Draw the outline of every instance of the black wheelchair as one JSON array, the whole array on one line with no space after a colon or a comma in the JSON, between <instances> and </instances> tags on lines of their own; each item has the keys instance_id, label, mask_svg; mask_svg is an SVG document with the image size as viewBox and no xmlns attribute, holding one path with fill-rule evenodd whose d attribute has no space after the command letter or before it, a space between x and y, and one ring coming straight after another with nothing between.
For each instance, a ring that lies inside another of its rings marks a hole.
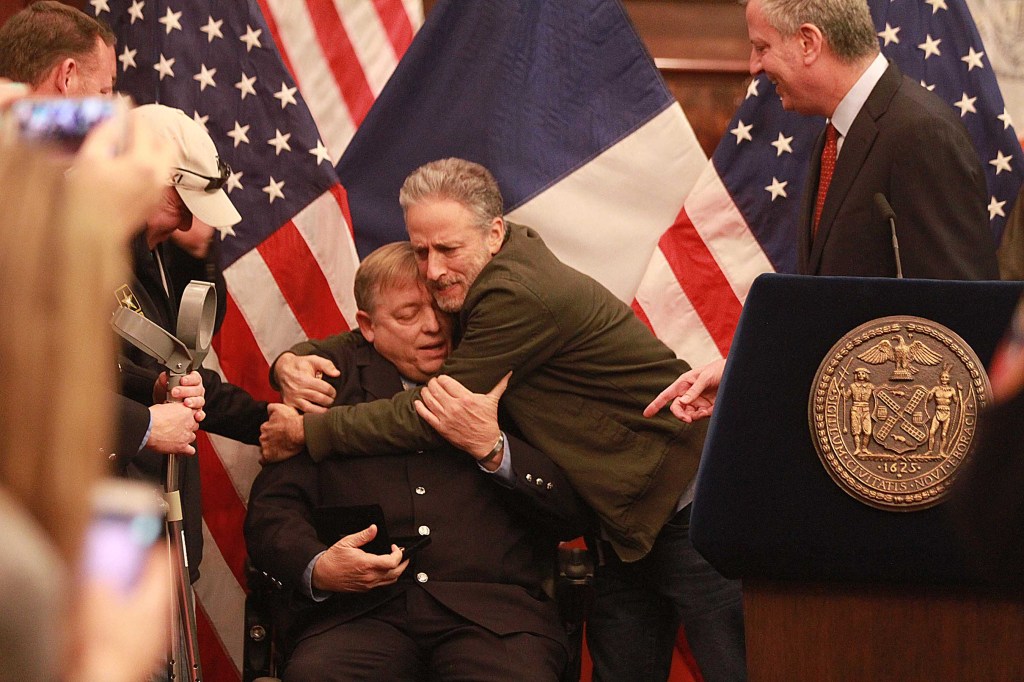
<instances>
[{"instance_id":1,"label":"black wheelchair","mask_svg":"<svg viewBox=\"0 0 1024 682\"><path fill-rule=\"evenodd\" d=\"M245 603L245 623L243 653L243 682L272 682L279 679L278 675L283 668L285 654L274 626L274 615L283 597L281 584L271 576L255 568L249 562L246 569L249 590ZM581 672L583 627L593 599L593 585L594 565L588 550L564 545L559 547L554 585L554 595L562 622L568 637L572 654L563 676L563 682L579 682Z\"/></svg>"}]
</instances>

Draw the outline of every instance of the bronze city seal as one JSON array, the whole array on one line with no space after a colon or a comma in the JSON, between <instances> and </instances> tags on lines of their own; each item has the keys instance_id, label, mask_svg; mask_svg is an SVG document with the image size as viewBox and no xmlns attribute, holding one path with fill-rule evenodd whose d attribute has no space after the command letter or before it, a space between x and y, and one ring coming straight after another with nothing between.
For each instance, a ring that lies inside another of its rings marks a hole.
<instances>
[{"instance_id":1,"label":"bronze city seal","mask_svg":"<svg viewBox=\"0 0 1024 682\"><path fill-rule=\"evenodd\" d=\"M826 471L845 492L868 505L887 510L912 511L935 505L948 492L957 472L969 454L976 429L978 411L986 405L991 390L986 372L972 349L956 333L930 320L907 316L879 318L856 327L837 342L818 367L809 401L809 421L813 440Z\"/></svg>"}]
</instances>

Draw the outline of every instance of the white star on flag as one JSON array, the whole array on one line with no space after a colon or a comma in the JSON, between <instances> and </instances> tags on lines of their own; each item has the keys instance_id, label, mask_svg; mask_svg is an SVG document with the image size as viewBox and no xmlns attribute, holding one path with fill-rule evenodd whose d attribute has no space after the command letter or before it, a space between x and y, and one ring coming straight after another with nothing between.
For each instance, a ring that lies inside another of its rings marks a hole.
<instances>
[{"instance_id":1,"label":"white star on flag","mask_svg":"<svg viewBox=\"0 0 1024 682\"><path fill-rule=\"evenodd\" d=\"M254 30L251 26L247 25L245 34L239 37L239 40L246 44L246 52L250 52L255 47L263 47L259 39L263 29Z\"/></svg>"},{"instance_id":2,"label":"white star on flag","mask_svg":"<svg viewBox=\"0 0 1024 682\"><path fill-rule=\"evenodd\" d=\"M877 33L878 36L883 39L885 47L891 44L899 44L898 32L901 30L899 26L893 27L887 22L883 31Z\"/></svg>"},{"instance_id":3,"label":"white star on flag","mask_svg":"<svg viewBox=\"0 0 1024 682\"><path fill-rule=\"evenodd\" d=\"M208 69L205 64L201 64L201 71L193 76L193 79L199 82L200 86L200 92L204 91L207 86L216 87L214 79L217 70L216 68Z\"/></svg>"},{"instance_id":4,"label":"white star on flag","mask_svg":"<svg viewBox=\"0 0 1024 682\"><path fill-rule=\"evenodd\" d=\"M168 59L162 54L160 54L158 63L153 65L153 67L159 74L159 79L162 81L166 75L167 76L172 78L176 76L173 71L173 66L175 62L175 58Z\"/></svg>"},{"instance_id":5,"label":"white star on flag","mask_svg":"<svg viewBox=\"0 0 1024 682\"><path fill-rule=\"evenodd\" d=\"M216 38L224 38L221 28L224 20L219 20L215 21L212 16L209 16L207 24L199 29L201 31L207 34L209 44Z\"/></svg>"},{"instance_id":6,"label":"white star on flag","mask_svg":"<svg viewBox=\"0 0 1024 682\"><path fill-rule=\"evenodd\" d=\"M777 157L782 155L784 153L792 153L791 143L794 139L793 136L786 137L782 132L780 132L777 140L770 144L775 147L777 151Z\"/></svg>"},{"instance_id":7,"label":"white star on flag","mask_svg":"<svg viewBox=\"0 0 1024 682\"><path fill-rule=\"evenodd\" d=\"M289 88L286 83L282 82L280 91L279 91L272 96L280 100L282 110L289 104L295 105L297 103L294 96L297 90L296 86Z\"/></svg>"},{"instance_id":8,"label":"white star on flag","mask_svg":"<svg viewBox=\"0 0 1024 682\"><path fill-rule=\"evenodd\" d=\"M268 144L275 148L276 155L280 155L282 148L291 151L289 140L291 133L283 134L279 129L275 129L275 137L268 141Z\"/></svg>"},{"instance_id":9,"label":"white star on flag","mask_svg":"<svg viewBox=\"0 0 1024 682\"><path fill-rule=\"evenodd\" d=\"M95 16L99 16L101 12L110 12L109 5L109 0L90 0L89 4L93 6L95 12Z\"/></svg>"},{"instance_id":10,"label":"white star on flag","mask_svg":"<svg viewBox=\"0 0 1024 682\"><path fill-rule=\"evenodd\" d=\"M978 97L968 97L966 93L963 93L961 99L958 101L953 103L953 105L961 110L961 117L964 117L968 113L977 113L975 103Z\"/></svg>"},{"instance_id":11,"label":"white star on flag","mask_svg":"<svg viewBox=\"0 0 1024 682\"><path fill-rule=\"evenodd\" d=\"M926 4L931 5L932 7L932 15L936 14L940 10L949 10L945 0L925 0Z\"/></svg>"},{"instance_id":12,"label":"white star on flag","mask_svg":"<svg viewBox=\"0 0 1024 682\"><path fill-rule=\"evenodd\" d=\"M997 201L995 197L991 197L988 209L990 216L990 220L994 219L997 216L1005 217L1005 212L1003 208L1007 201Z\"/></svg>"},{"instance_id":13,"label":"white star on flag","mask_svg":"<svg viewBox=\"0 0 1024 682\"><path fill-rule=\"evenodd\" d=\"M789 181L780 182L774 175L772 178L772 183L768 186L763 188L771 194L771 201L773 201L780 196L784 198L788 198L785 188Z\"/></svg>"},{"instance_id":14,"label":"white star on flag","mask_svg":"<svg viewBox=\"0 0 1024 682\"><path fill-rule=\"evenodd\" d=\"M753 126L751 125L745 125L742 120L739 120L737 126L731 130L730 133L736 136L736 145L740 144L744 140L753 141L750 132Z\"/></svg>"},{"instance_id":15,"label":"white star on flag","mask_svg":"<svg viewBox=\"0 0 1024 682\"><path fill-rule=\"evenodd\" d=\"M1010 164L1012 157L1007 155L1004 155L1001 150L997 150L997 154L996 158L989 161L989 164L995 167L997 175L1003 171L1011 172L1011 166Z\"/></svg>"},{"instance_id":16,"label":"white star on flag","mask_svg":"<svg viewBox=\"0 0 1024 682\"><path fill-rule=\"evenodd\" d=\"M234 142L234 147L237 148L242 143L249 144L250 141L247 134L251 126L247 124L243 126L236 120L234 124L234 129L226 133L227 136L232 138Z\"/></svg>"},{"instance_id":17,"label":"white star on flag","mask_svg":"<svg viewBox=\"0 0 1024 682\"><path fill-rule=\"evenodd\" d=\"M157 21L164 25L168 35L174 30L182 30L180 19L182 15L182 11L174 12L168 6L166 15Z\"/></svg>"},{"instance_id":18,"label":"white star on flag","mask_svg":"<svg viewBox=\"0 0 1024 682\"><path fill-rule=\"evenodd\" d=\"M137 19L139 21L144 21L143 10L145 4L144 0L133 0L132 4L127 11L130 17L130 24L133 25Z\"/></svg>"},{"instance_id":19,"label":"white star on flag","mask_svg":"<svg viewBox=\"0 0 1024 682\"><path fill-rule=\"evenodd\" d=\"M235 237L237 236L232 226L216 227L215 229L219 232L221 241L224 241L227 236Z\"/></svg>"},{"instance_id":20,"label":"white star on flag","mask_svg":"<svg viewBox=\"0 0 1024 682\"><path fill-rule=\"evenodd\" d=\"M931 56L941 56L941 53L939 49L939 44L941 43L941 39L933 39L931 35L927 34L924 42L916 46L924 52L924 57L926 60Z\"/></svg>"},{"instance_id":21,"label":"white star on flag","mask_svg":"<svg viewBox=\"0 0 1024 682\"><path fill-rule=\"evenodd\" d=\"M199 114L198 111L194 111L193 117L194 121L202 126L206 131L209 115L204 116Z\"/></svg>"},{"instance_id":22,"label":"white star on flag","mask_svg":"<svg viewBox=\"0 0 1024 682\"><path fill-rule=\"evenodd\" d=\"M270 176L268 185L261 189L262 191L268 194L270 205L277 198L285 199L282 189L284 185L284 181L276 182L272 176Z\"/></svg>"},{"instance_id":23,"label":"white star on flag","mask_svg":"<svg viewBox=\"0 0 1024 682\"><path fill-rule=\"evenodd\" d=\"M967 55L961 57L961 61L965 62L968 66L968 71L970 71L974 68L984 68L982 61L982 57L984 56L985 52L976 52L973 47L970 47Z\"/></svg>"},{"instance_id":24,"label":"white star on flag","mask_svg":"<svg viewBox=\"0 0 1024 682\"><path fill-rule=\"evenodd\" d=\"M316 147L309 150L309 153L317 157L317 166L325 161L332 162L327 149L323 144L322 140L318 139Z\"/></svg>"},{"instance_id":25,"label":"white star on flag","mask_svg":"<svg viewBox=\"0 0 1024 682\"><path fill-rule=\"evenodd\" d=\"M748 85L744 100L754 95L754 97L758 96L758 88L759 78L754 78Z\"/></svg>"},{"instance_id":26,"label":"white star on flag","mask_svg":"<svg viewBox=\"0 0 1024 682\"><path fill-rule=\"evenodd\" d=\"M1004 126L1004 130L1008 129L1013 124L1012 119L1007 109L1004 106L1003 113L997 116L997 119L1001 121Z\"/></svg>"},{"instance_id":27,"label":"white star on flag","mask_svg":"<svg viewBox=\"0 0 1024 682\"><path fill-rule=\"evenodd\" d=\"M126 71L130 68L136 68L137 66L134 58L137 53L137 50L130 50L127 45L125 45L122 53L118 58L122 65L122 72Z\"/></svg>"},{"instance_id":28,"label":"white star on flag","mask_svg":"<svg viewBox=\"0 0 1024 682\"><path fill-rule=\"evenodd\" d=\"M241 182L243 172L239 171L234 171L229 174L225 187L228 193L235 189L245 189Z\"/></svg>"},{"instance_id":29,"label":"white star on flag","mask_svg":"<svg viewBox=\"0 0 1024 682\"><path fill-rule=\"evenodd\" d=\"M247 77L243 71L241 74L241 80L233 86L240 90L241 96L241 100L245 99L246 95L250 94L255 96L256 92L253 86L256 81L256 77Z\"/></svg>"}]
</instances>

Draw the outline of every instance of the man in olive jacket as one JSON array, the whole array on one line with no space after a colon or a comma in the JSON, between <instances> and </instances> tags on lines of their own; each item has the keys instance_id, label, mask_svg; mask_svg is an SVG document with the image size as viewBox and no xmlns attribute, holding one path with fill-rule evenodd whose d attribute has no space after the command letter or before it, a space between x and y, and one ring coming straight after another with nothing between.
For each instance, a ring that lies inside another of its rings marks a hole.
<instances>
[{"instance_id":1,"label":"man in olive jacket","mask_svg":"<svg viewBox=\"0 0 1024 682\"><path fill-rule=\"evenodd\" d=\"M596 574L598 597L588 627L588 641L595 666L595 679L646 680L667 678L676 631L681 620L705 681L745 679L741 596L738 583L725 580L694 550L688 539L689 501L705 433L702 427L678 422L670 414L647 419L641 414L649 399L688 367L650 333L627 306L596 281L559 261L532 229L504 222L501 193L492 175L480 165L459 159L444 159L423 166L408 177L399 196L419 266L441 310L459 313L461 339L441 370L473 391L485 393L510 371L513 375L501 404L527 441L553 458L601 519L600 537L610 548ZM268 462L289 456L305 445L313 459L432 447L459 430L458 424L444 421L444 391L435 378L426 389L401 392L391 399L301 415L287 408L273 407L261 439ZM288 395L296 373L288 371L297 356L353 341L345 335L298 347L278 360L274 368Z\"/></svg>"}]
</instances>

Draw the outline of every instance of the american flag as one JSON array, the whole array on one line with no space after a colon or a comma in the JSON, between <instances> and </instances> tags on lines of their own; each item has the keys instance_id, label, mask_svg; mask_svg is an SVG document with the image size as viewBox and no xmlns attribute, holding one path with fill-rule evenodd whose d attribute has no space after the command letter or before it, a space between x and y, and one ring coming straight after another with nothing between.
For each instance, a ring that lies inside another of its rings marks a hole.
<instances>
[{"instance_id":1,"label":"american flag","mask_svg":"<svg viewBox=\"0 0 1024 682\"><path fill-rule=\"evenodd\" d=\"M674 227L665 235L637 294L637 303L646 313L654 331L683 357L701 358L702 349L716 348L718 355L726 355L748 288L756 275L766 271L794 272L796 267L796 229L808 158L825 120L784 111L772 85L763 74L750 81L744 99ZM987 176L990 226L997 244L1024 178L1024 158L977 29L963 0L868 0L883 52L904 74L920 82L954 107L970 133ZM936 202L956 199L936 196Z\"/></svg>"},{"instance_id":2,"label":"american flag","mask_svg":"<svg viewBox=\"0 0 1024 682\"><path fill-rule=\"evenodd\" d=\"M358 264L345 197L334 166L424 19L421 0L235 0L90 0L92 14L109 24L117 34L118 88L140 103L158 102L184 110L206 127L233 173L226 188L244 220L219 234L228 297L226 318L206 364L261 399L276 398L267 381L268 362L297 341L344 331L354 324L353 275ZM202 475L205 547L201 580L196 584L201 655L207 680L241 679L245 549L241 529L249 487L258 470L257 449L201 432L199 442Z\"/></svg>"}]
</instances>

